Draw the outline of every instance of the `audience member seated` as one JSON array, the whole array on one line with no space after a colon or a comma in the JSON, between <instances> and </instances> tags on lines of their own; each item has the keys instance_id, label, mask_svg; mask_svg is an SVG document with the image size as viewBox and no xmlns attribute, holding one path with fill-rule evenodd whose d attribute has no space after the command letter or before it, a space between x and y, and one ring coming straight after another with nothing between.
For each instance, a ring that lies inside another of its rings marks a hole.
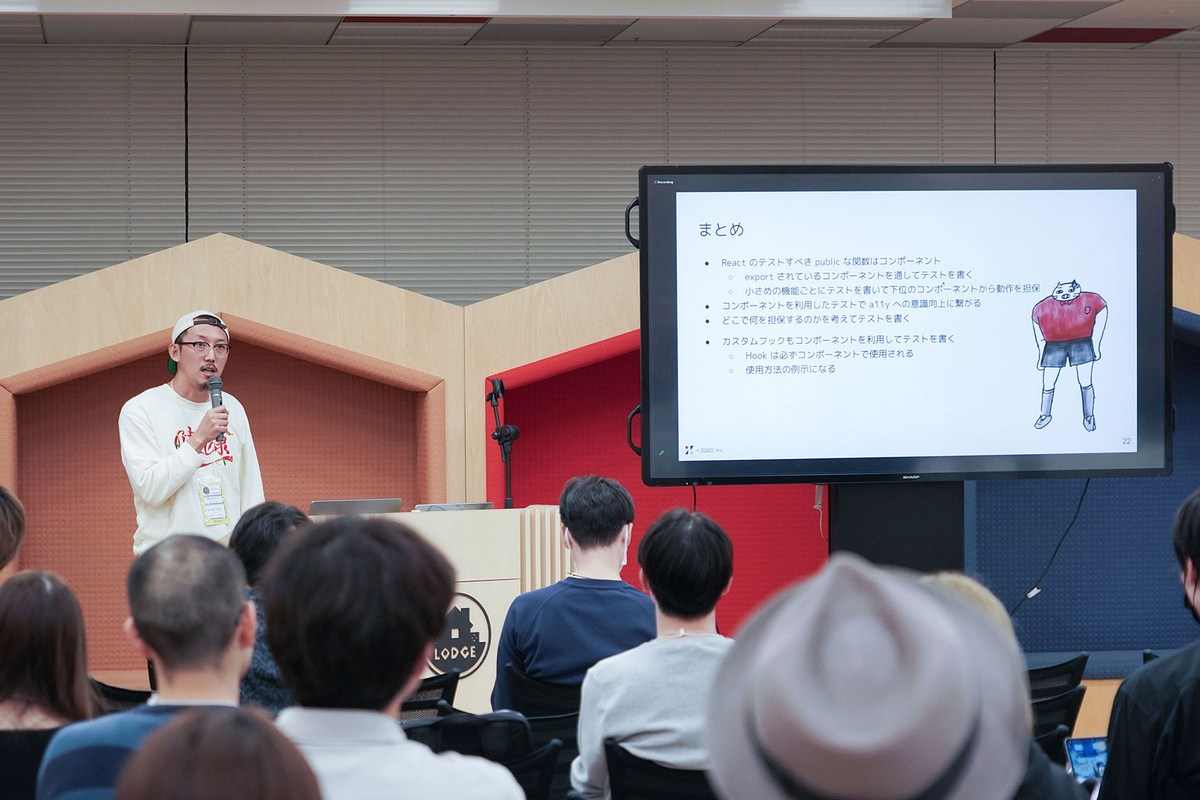
<instances>
[{"instance_id":1,"label":"audience member seated","mask_svg":"<svg viewBox=\"0 0 1200 800\"><path fill-rule=\"evenodd\" d=\"M60 726L92 718L95 709L88 680L84 625L79 602L69 587L59 577L47 572L28 571L19 573L0 586L0 800L32 800L35 795L37 772L46 746Z\"/></svg>"},{"instance_id":2,"label":"audience member seated","mask_svg":"<svg viewBox=\"0 0 1200 800\"><path fill-rule=\"evenodd\" d=\"M224 547L202 536L175 535L149 549L134 561L127 576L127 593L131 614L124 627L136 650L153 663L158 679L158 691L147 705L65 727L51 740L38 774L38 800L107 800L112 796L115 780L126 760L148 735L180 712L195 706L237 705L239 682L249 665L255 634L255 609L245 598L245 573L236 556Z\"/></svg>"},{"instance_id":3,"label":"audience member seated","mask_svg":"<svg viewBox=\"0 0 1200 800\"><path fill-rule=\"evenodd\" d=\"M860 800L925 797L946 800L1010 800L1023 779L1029 751L1028 700L1023 657L1012 638L966 602L948 592L922 586L908 573L874 567L858 556L838 551L821 572L773 597L743 627L720 668L709 708L710 779L721 797L751 800L820 797Z\"/></svg>"},{"instance_id":4,"label":"audience member seated","mask_svg":"<svg viewBox=\"0 0 1200 800\"><path fill-rule=\"evenodd\" d=\"M22 505L17 498L0 484L0 569L9 564L15 557L24 535L25 529L25 513Z\"/></svg>"},{"instance_id":5,"label":"audience member seated","mask_svg":"<svg viewBox=\"0 0 1200 800\"><path fill-rule=\"evenodd\" d=\"M635 509L630 495L617 481L592 475L568 480L559 501L564 541L574 561L575 571L556 584L518 596L508 610L497 651L497 675L491 699L493 709L516 708L503 666L509 662L530 677L545 682L579 686L589 668L598 661L647 642L655 636L654 604L648 596L621 579L632 530Z\"/></svg>"},{"instance_id":6,"label":"audience member seated","mask_svg":"<svg viewBox=\"0 0 1200 800\"><path fill-rule=\"evenodd\" d=\"M308 518L299 509L277 502L265 502L246 511L239 520L231 535L230 548L242 562L249 587L246 597L255 603L257 611L257 632L250 669L242 679L240 687L241 704L260 706L273 717L292 702L283 687L278 668L267 646L264 607L258 586L263 569L283 538L296 527L308 522Z\"/></svg>"},{"instance_id":7,"label":"audience member seated","mask_svg":"<svg viewBox=\"0 0 1200 800\"><path fill-rule=\"evenodd\" d=\"M312 800L321 800L319 785L314 774L301 753L259 710L211 708L187 711L155 731L130 758L117 784L115 800Z\"/></svg>"},{"instance_id":8,"label":"audience member seated","mask_svg":"<svg viewBox=\"0 0 1200 800\"><path fill-rule=\"evenodd\" d=\"M610 796L604 739L612 739L632 755L678 770L702 770L707 764L705 706L719 666L733 641L717 633L715 604L728 589L732 575L733 555L731 542L720 526L703 514L676 509L660 516L649 528L640 543L637 556L643 587L649 591L656 608L657 638L625 652L600 661L588 671L583 682L578 734L579 753L571 767L571 781L575 790L586 799Z\"/></svg>"},{"instance_id":9,"label":"audience member seated","mask_svg":"<svg viewBox=\"0 0 1200 800\"><path fill-rule=\"evenodd\" d=\"M367 800L374 798L435 800L439 798L521 800L525 795L511 774L503 767L480 758L451 753L435 755L427 746L408 740L397 721L401 704L417 687L441 630L454 593L454 571L444 556L413 531L396 522L375 518L345 517L300 530L290 535L267 567L263 585L269 643L288 691L299 705L282 710L277 720L278 727L298 745L317 775L325 800Z\"/></svg>"},{"instance_id":10,"label":"audience member seated","mask_svg":"<svg viewBox=\"0 0 1200 800\"><path fill-rule=\"evenodd\" d=\"M1088 792L1063 768L1052 761L1036 740L1031 737L1026 771L1022 781L1012 800L1083 800L1088 797ZM921 577L920 582L925 585L942 587L955 593L975 606L1000 627L1019 649L1011 618L999 599L983 584L961 573L947 571ZM1033 727L1032 707L1027 706L1027 720L1029 727Z\"/></svg>"},{"instance_id":11,"label":"audience member seated","mask_svg":"<svg viewBox=\"0 0 1200 800\"><path fill-rule=\"evenodd\" d=\"M1108 759L1099 794L1100 800L1164 800L1168 798L1200 797L1200 641L1146 664L1122 682L1112 705L1107 738ZM1200 622L1200 490L1185 499L1174 517L1172 541L1183 584L1184 604Z\"/></svg>"}]
</instances>

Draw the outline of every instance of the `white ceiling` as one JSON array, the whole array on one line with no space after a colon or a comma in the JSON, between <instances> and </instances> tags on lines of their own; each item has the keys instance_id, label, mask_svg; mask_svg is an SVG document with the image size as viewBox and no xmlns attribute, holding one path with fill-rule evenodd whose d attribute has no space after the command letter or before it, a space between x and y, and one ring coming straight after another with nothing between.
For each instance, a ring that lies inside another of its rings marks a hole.
<instances>
[{"instance_id":1,"label":"white ceiling","mask_svg":"<svg viewBox=\"0 0 1200 800\"><path fill-rule=\"evenodd\" d=\"M948 0L954 6L950 18L856 19L864 1L878 7L894 0L791 0L791 8L828 11L836 2L848 10L845 18L808 19L776 16L543 16L427 16L257 15L21 13L0 13L0 44L53 45L100 44L127 45L292 45L333 46L424 45L488 47L521 46L635 47L640 46L861 47L1037 47L1074 48L1099 45L1122 48L1200 49L1200 0ZM947 0L906 0L930 8ZM759 8L779 3L763 1L748 7Z\"/></svg>"}]
</instances>

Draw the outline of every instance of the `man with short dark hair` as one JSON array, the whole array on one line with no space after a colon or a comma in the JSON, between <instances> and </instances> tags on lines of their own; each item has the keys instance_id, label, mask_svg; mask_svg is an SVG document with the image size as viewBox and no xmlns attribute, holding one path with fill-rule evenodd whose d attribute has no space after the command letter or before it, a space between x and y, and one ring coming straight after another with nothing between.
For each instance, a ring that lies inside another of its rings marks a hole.
<instances>
[{"instance_id":1,"label":"man with short dark hair","mask_svg":"<svg viewBox=\"0 0 1200 800\"><path fill-rule=\"evenodd\" d=\"M1103 800L1164 800L1168 798L1200 796L1200 652L1200 641L1149 663L1127 678L1118 689L1111 711L1107 741L1108 759L1098 796ZM1184 604L1196 619L1200 600L1200 490L1187 498L1179 508L1174 519L1172 541L1183 584Z\"/></svg>"},{"instance_id":2,"label":"man with short dark hair","mask_svg":"<svg viewBox=\"0 0 1200 800\"><path fill-rule=\"evenodd\" d=\"M73 799L106 800L111 797L123 763L148 735L181 711L200 705L237 705L239 680L249 665L255 634L255 609L245 598L245 571L232 552L203 536L179 535L160 543L135 560L128 573L127 591L131 614L124 627L135 648L153 663L160 687L148 705L67 726L53 737L44 755L38 779L37 800Z\"/></svg>"},{"instance_id":3,"label":"man with short dark hair","mask_svg":"<svg viewBox=\"0 0 1200 800\"><path fill-rule=\"evenodd\" d=\"M292 533L268 566L263 585L269 644L282 673L284 685L300 705L283 710L276 725L301 748L320 781L324 800L370 800L374 798L441 798L522 800L524 793L506 768L481 759L452 753L435 755L424 745L409 741L397 721L401 703L418 687L454 594L454 570L441 553L404 525L379 518L344 517Z\"/></svg>"},{"instance_id":4,"label":"man with short dark hair","mask_svg":"<svg viewBox=\"0 0 1200 800\"><path fill-rule=\"evenodd\" d=\"M194 311L181 317L174 325L167 353L172 380L138 394L123 405L118 425L122 459L133 491L137 523L133 544L134 555L140 554L172 534L199 534L227 545L233 527L244 510L265 500L255 447L244 407L230 394L222 392L222 404L212 408L209 381L222 375L232 348L229 330L224 321L211 311Z\"/></svg>"},{"instance_id":5,"label":"man with short dark hair","mask_svg":"<svg viewBox=\"0 0 1200 800\"><path fill-rule=\"evenodd\" d=\"M642 644L655 636L654 605L648 596L620 579L633 529L634 507L630 494L615 480L591 475L568 480L558 501L563 539L576 565L573 573L555 584L518 596L508 610L497 651L497 674L491 699L493 709L515 708L504 667L507 662L534 679L557 684L580 685L587 670L598 661Z\"/></svg>"},{"instance_id":6,"label":"man with short dark hair","mask_svg":"<svg viewBox=\"0 0 1200 800\"><path fill-rule=\"evenodd\" d=\"M635 756L677 769L701 770L707 763L705 706L718 668L733 641L718 634L714 610L718 600L729 589L733 564L732 544L722 528L705 515L680 508L664 513L650 526L637 549L642 584L650 593L656 608L657 639L598 662L588 672L583 682L578 734L579 753L571 767L572 787L585 798L602 798L609 795L605 739L612 739Z\"/></svg>"},{"instance_id":7,"label":"man with short dark hair","mask_svg":"<svg viewBox=\"0 0 1200 800\"><path fill-rule=\"evenodd\" d=\"M9 564L14 558L24 535L26 524L24 508L18 499L2 485L0 485L0 569Z\"/></svg>"},{"instance_id":8,"label":"man with short dark hair","mask_svg":"<svg viewBox=\"0 0 1200 800\"><path fill-rule=\"evenodd\" d=\"M257 633L250 668L240 682L241 703L263 707L273 717L292 702L283 685L278 666L270 652L266 636L265 609L258 584L265 566L285 537L297 527L308 522L308 517L297 508L282 503L269 501L253 507L243 514L235 527L230 540L230 548L243 564L249 585L246 594L247 599L255 603L257 614Z\"/></svg>"}]
</instances>

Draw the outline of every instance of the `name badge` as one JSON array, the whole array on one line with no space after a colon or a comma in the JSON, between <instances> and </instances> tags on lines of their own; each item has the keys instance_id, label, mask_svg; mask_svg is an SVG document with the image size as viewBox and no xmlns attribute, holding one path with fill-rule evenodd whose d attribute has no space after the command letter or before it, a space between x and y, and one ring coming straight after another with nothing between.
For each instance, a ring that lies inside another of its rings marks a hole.
<instances>
[{"instance_id":1,"label":"name badge","mask_svg":"<svg viewBox=\"0 0 1200 800\"><path fill-rule=\"evenodd\" d=\"M230 521L223 489L223 483L221 478L217 476L205 476L197 478L197 487L203 511L205 526L215 526L228 524Z\"/></svg>"}]
</instances>

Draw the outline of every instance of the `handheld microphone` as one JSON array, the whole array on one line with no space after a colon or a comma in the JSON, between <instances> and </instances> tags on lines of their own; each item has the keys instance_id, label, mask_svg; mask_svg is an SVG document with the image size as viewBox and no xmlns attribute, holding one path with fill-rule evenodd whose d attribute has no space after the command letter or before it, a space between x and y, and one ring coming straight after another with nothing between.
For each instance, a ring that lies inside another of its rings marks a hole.
<instances>
[{"instance_id":1,"label":"handheld microphone","mask_svg":"<svg viewBox=\"0 0 1200 800\"><path fill-rule=\"evenodd\" d=\"M218 376L214 375L209 378L207 383L210 394L211 402L213 409L222 405L222 379ZM226 439L223 432L216 437L216 442L222 442Z\"/></svg>"}]
</instances>

